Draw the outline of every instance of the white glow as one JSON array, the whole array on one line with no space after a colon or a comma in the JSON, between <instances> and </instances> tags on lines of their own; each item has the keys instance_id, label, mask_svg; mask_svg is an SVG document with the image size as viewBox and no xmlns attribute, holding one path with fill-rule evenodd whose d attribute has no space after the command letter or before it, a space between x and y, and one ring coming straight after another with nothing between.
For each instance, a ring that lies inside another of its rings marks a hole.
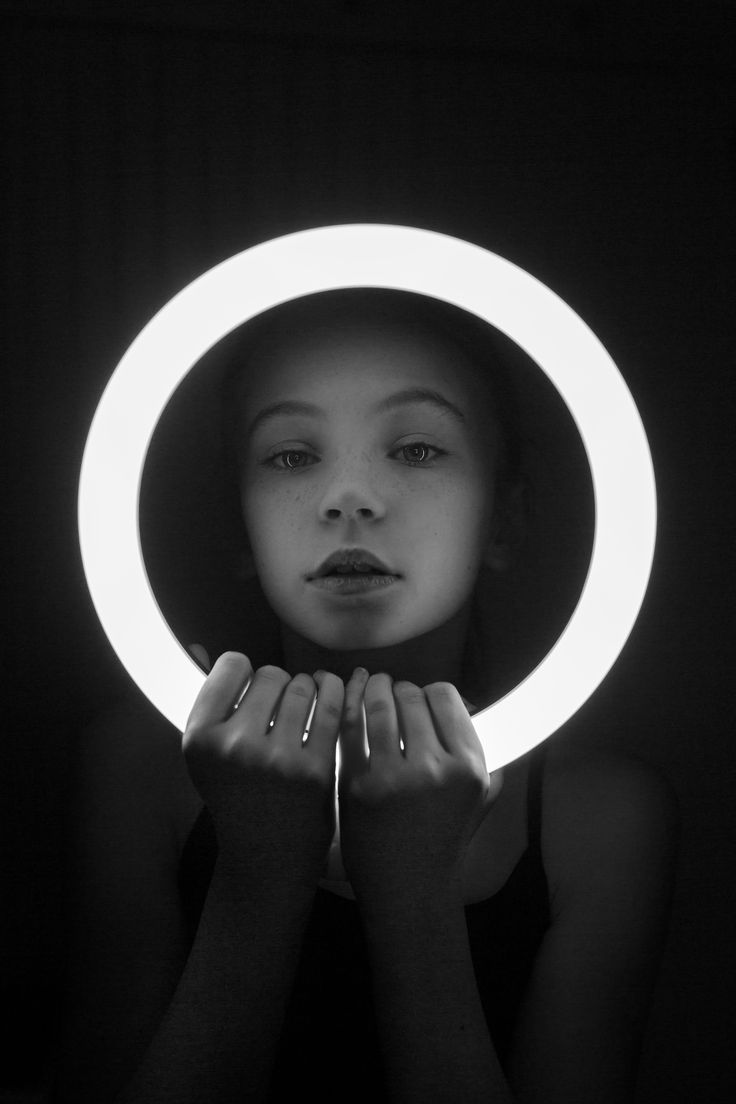
<instances>
[{"instance_id":1,"label":"white glow","mask_svg":"<svg viewBox=\"0 0 736 1104\"><path fill-rule=\"evenodd\" d=\"M153 596L143 564L138 527L139 488L148 445L163 407L189 370L222 337L253 316L290 299L330 289L368 286L413 292L445 300L480 316L508 335L540 365L564 399L580 431L591 468L596 507L596 531L588 576L575 613L549 654L519 686L473 719L491 771L519 757L559 728L596 689L620 653L639 612L651 570L656 530L656 498L652 464L645 434L632 397L606 350L582 320L553 292L515 265L477 246L444 235L408 227L368 224L332 226L291 234L244 251L208 271L173 298L143 329L119 363L98 405L85 448L79 487L79 531L83 564L95 608L110 642L127 671L154 705L181 731L205 677L165 623Z\"/></svg>"}]
</instances>

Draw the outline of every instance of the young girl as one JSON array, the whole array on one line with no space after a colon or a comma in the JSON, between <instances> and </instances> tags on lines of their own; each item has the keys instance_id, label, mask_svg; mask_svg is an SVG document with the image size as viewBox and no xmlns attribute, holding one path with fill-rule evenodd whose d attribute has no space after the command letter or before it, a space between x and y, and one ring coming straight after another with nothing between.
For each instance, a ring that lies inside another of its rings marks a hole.
<instances>
[{"instance_id":1,"label":"young girl","mask_svg":"<svg viewBox=\"0 0 736 1104\"><path fill-rule=\"evenodd\" d=\"M281 309L231 380L228 407L249 556L280 627L281 663L253 669L248 656L232 651L217 658L191 711L184 739L142 705L120 706L96 724L83 741L74 888L75 934L69 960L70 989L57 1090L60 1101L130 1104L288 1100L317 1094L322 1101L621 1103L632 1099L636 1066L665 929L672 880L676 811L669 788L652 768L614 755L570 758L551 740L489 778L469 711L479 704L470 666L477 588L482 571L503 568L521 499L512 412L495 364L479 363L476 346L451 329L451 309L401 304L385 293L346 293Z\"/></svg>"}]
</instances>

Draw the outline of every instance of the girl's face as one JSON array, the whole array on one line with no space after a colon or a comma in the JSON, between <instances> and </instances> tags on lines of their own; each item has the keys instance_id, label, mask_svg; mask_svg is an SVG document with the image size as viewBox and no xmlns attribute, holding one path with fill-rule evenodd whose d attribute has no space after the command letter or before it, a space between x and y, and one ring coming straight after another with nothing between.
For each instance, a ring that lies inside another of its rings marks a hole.
<instances>
[{"instance_id":1,"label":"girl's face","mask_svg":"<svg viewBox=\"0 0 736 1104\"><path fill-rule=\"evenodd\" d=\"M393 646L438 627L460 610L471 594L491 532L498 435L487 397L461 353L422 334L407 335L395 327L371 331L353 326L280 347L276 355L255 366L241 389L240 443L240 484L243 515L261 585L276 615L297 633L331 650Z\"/></svg>"}]
</instances>

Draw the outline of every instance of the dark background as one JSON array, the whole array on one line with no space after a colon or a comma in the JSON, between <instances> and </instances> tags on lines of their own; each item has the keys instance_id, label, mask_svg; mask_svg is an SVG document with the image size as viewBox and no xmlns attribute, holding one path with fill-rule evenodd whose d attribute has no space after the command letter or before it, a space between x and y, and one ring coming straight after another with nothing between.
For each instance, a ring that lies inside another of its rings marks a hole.
<instances>
[{"instance_id":1,"label":"dark background","mask_svg":"<svg viewBox=\"0 0 736 1104\"><path fill-rule=\"evenodd\" d=\"M730 1101L734 1088L734 775L731 627L734 591L733 317L736 186L733 5L711 1L681 4L544 0L454 3L435 15L420 0L359 2L35 3L0 4L4 129L2 435L3 452L2 809L2 1005L11 1018L0 1080L8 1100L42 1082L50 1045L59 975L63 827L75 734L96 709L132 689L95 620L80 563L76 535L76 483L88 425L107 379L128 343L158 307L194 277L238 250L288 231L346 221L402 222L466 238L506 256L556 290L593 328L619 364L643 415L657 470L661 517L654 573L641 617L610 677L570 724L573 737L634 751L659 766L680 796L683 839L672 923L644 1052L639 1101Z\"/></svg>"}]
</instances>

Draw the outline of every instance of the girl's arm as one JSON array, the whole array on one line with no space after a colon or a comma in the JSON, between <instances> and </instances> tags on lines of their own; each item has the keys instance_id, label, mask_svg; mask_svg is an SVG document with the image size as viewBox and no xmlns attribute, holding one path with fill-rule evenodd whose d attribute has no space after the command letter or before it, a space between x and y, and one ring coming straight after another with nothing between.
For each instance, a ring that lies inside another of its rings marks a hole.
<instances>
[{"instance_id":1,"label":"girl's arm","mask_svg":"<svg viewBox=\"0 0 736 1104\"><path fill-rule=\"evenodd\" d=\"M116 1104L222 1104L266 1099L277 1042L294 978L302 936L314 895L305 887L282 884L256 900L237 875L216 867L192 950L173 997L155 1035L131 1081L115 1099Z\"/></svg>"},{"instance_id":2,"label":"girl's arm","mask_svg":"<svg viewBox=\"0 0 736 1104\"><path fill-rule=\"evenodd\" d=\"M469 946L462 896L453 886L444 891L432 891L423 896L409 891L405 897L396 894L391 905L360 905L370 958L375 1003L391 1100L408 1104L430 1101L434 1104L490 1104L508 1104L514 1100L492 1043L478 993Z\"/></svg>"},{"instance_id":3,"label":"girl's arm","mask_svg":"<svg viewBox=\"0 0 736 1104\"><path fill-rule=\"evenodd\" d=\"M191 802L181 778L182 760L169 751L167 765L180 773L175 788L155 774L165 764L148 754L146 763L120 773L121 762L131 751L115 754L115 738L93 747L94 775L107 775L107 785L92 791L85 802L80 886L83 892L73 965L73 989L58 1094L61 1100L152 1104L257 1100L265 1096L286 1002L292 985L301 938L332 831L334 752L343 686L334 676L319 677L317 702L307 744L302 745L302 735L315 692L313 680L269 668L257 672L237 713L231 710L252 670L243 656L220 657L193 708L184 742L189 771L212 813L218 835L218 859L196 937L188 957L176 891L176 872L182 839L172 839L172 814L156 808L157 800Z\"/></svg>"},{"instance_id":4,"label":"girl's arm","mask_svg":"<svg viewBox=\"0 0 736 1104\"><path fill-rule=\"evenodd\" d=\"M447 683L421 689L408 683L392 683L387 675L354 675L346 688L340 783L341 844L347 872L358 902L368 945L379 1033L391 1099L407 1104L418 1102L478 1104L492 1101L506 1104L513 1100L490 1038L478 993L468 939L462 896L462 869L466 847L502 784L498 773L489 779L480 745L459 694ZM369 756L364 745L361 714L364 697Z\"/></svg>"},{"instance_id":5,"label":"girl's arm","mask_svg":"<svg viewBox=\"0 0 736 1104\"><path fill-rule=\"evenodd\" d=\"M480 1005L469 948L456 864L447 843L453 838L463 846L474 820L472 800L459 801L460 778L475 777L472 731L451 686L419 688L372 678L365 691L366 720L373 764L362 758L347 723L341 782L341 832L346 864L361 910L371 956L376 1006L392 1098L402 1101L517 1101L526 1104L622 1104L631 1100L642 1030L663 940L672 880L676 815L671 796L657 775L646 767L616 759L610 764L545 772L545 863L554 893L554 920L541 949L523 1007L508 1080L501 1070ZM346 717L354 707L357 687L352 682L346 690ZM392 755L401 730L407 754ZM428 719L443 739L426 736ZM447 759L466 762L461 770ZM413 764L409 746L415 733Z\"/></svg>"}]
</instances>

